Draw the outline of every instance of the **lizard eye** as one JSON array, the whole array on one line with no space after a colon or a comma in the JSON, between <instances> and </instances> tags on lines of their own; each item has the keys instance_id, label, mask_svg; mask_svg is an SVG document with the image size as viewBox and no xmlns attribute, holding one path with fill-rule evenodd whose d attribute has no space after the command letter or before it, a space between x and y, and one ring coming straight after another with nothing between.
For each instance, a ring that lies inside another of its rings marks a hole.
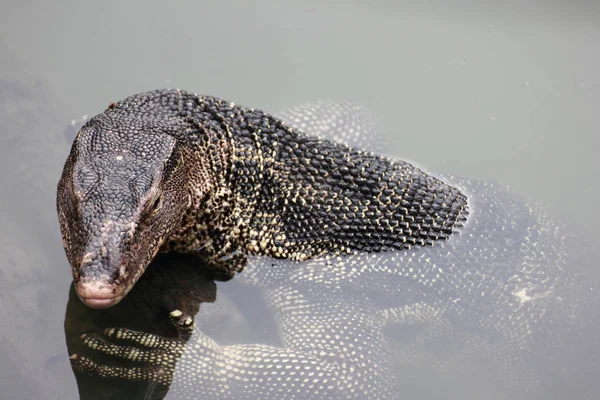
<instances>
[{"instance_id":1,"label":"lizard eye","mask_svg":"<svg viewBox=\"0 0 600 400\"><path fill-rule=\"evenodd\" d=\"M154 215L161 209L163 202L163 196L161 195L159 195L154 202L151 209L151 214Z\"/></svg>"}]
</instances>

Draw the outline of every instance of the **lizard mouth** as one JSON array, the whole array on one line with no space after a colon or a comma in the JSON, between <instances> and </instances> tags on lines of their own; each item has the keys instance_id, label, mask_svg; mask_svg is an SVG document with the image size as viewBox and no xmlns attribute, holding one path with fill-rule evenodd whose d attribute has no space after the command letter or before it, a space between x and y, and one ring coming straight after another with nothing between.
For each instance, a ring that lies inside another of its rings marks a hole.
<instances>
[{"instance_id":1,"label":"lizard mouth","mask_svg":"<svg viewBox=\"0 0 600 400\"><path fill-rule=\"evenodd\" d=\"M79 282L76 286L76 292L81 301L89 307L95 309L105 309L113 306L119 303L124 298L126 293L118 291L109 284L105 283L105 282L93 280L94 281Z\"/></svg>"},{"instance_id":2,"label":"lizard mouth","mask_svg":"<svg viewBox=\"0 0 600 400\"><path fill-rule=\"evenodd\" d=\"M115 305L121 301L121 297L102 298L94 297L80 297L81 301L89 307L93 309L106 309L111 307Z\"/></svg>"}]
</instances>

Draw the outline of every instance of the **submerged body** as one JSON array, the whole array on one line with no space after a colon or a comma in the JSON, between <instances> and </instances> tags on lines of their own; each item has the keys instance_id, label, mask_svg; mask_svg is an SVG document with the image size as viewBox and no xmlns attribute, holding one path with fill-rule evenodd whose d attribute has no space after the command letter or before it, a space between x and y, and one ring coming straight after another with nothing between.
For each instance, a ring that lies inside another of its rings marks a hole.
<instances>
[{"instance_id":1,"label":"submerged body","mask_svg":"<svg viewBox=\"0 0 600 400\"><path fill-rule=\"evenodd\" d=\"M218 99L177 90L157 90L129 97L89 120L77 134L58 186L57 204L64 246L72 268L78 296L94 309L110 307L123 299L158 251L194 252L204 257L220 279L228 279L244 268L249 254L302 262L319 256L406 249L414 245L427 246L446 239L462 226L468 215L466 196L457 189L405 162L397 161L332 141L303 134L273 116Z\"/></svg>"}]
</instances>

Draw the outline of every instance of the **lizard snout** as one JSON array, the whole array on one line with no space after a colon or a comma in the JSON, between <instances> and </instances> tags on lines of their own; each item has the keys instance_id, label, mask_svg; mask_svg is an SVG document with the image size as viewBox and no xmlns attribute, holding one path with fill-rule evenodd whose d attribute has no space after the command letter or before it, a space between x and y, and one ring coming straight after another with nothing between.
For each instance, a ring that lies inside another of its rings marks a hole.
<instances>
[{"instance_id":1,"label":"lizard snout","mask_svg":"<svg viewBox=\"0 0 600 400\"><path fill-rule=\"evenodd\" d=\"M118 303L125 296L125 291L120 283L122 281L121 270L121 260L120 253L117 246L112 246L101 240L94 240L87 246L87 250L84 254L79 265L75 287L78 295L83 302L91 308L102 309L110 307Z\"/></svg>"},{"instance_id":2,"label":"lizard snout","mask_svg":"<svg viewBox=\"0 0 600 400\"><path fill-rule=\"evenodd\" d=\"M90 280L86 281L80 282L76 285L76 291L82 302L91 308L98 309L106 309L118 303L124 296L124 294L117 291L114 286L101 280Z\"/></svg>"}]
</instances>

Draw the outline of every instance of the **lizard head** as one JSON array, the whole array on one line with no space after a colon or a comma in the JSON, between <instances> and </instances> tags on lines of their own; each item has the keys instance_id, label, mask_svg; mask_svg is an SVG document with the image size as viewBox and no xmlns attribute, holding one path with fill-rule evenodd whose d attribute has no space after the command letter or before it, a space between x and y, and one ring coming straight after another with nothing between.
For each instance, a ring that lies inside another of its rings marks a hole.
<instances>
[{"instance_id":1,"label":"lizard head","mask_svg":"<svg viewBox=\"0 0 600 400\"><path fill-rule=\"evenodd\" d=\"M99 309L111 307L119 302L130 290L149 264L167 238L180 223L190 201L184 158L176 139L165 132L160 121L120 120L117 125L104 113L89 121L79 132L73 144L57 188L57 208L64 248L72 269L75 287L78 295L87 306Z\"/></svg>"}]
</instances>

